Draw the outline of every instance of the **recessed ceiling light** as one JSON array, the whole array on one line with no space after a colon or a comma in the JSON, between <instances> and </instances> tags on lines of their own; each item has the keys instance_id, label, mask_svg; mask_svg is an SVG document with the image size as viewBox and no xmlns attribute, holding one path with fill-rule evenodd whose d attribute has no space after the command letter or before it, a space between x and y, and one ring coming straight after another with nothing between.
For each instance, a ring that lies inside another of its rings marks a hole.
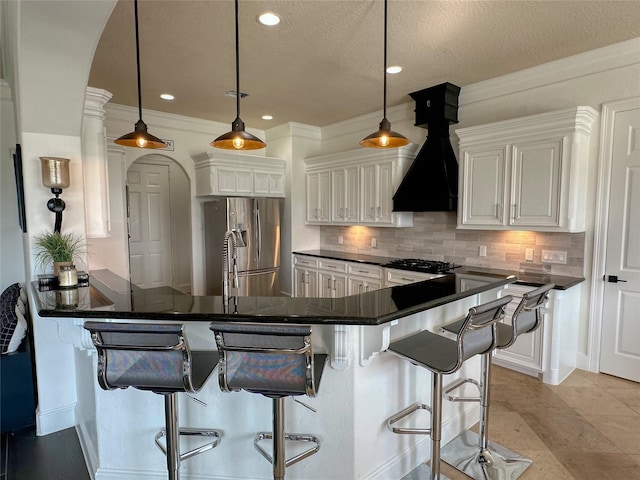
<instances>
[{"instance_id":1,"label":"recessed ceiling light","mask_svg":"<svg viewBox=\"0 0 640 480\"><path fill-rule=\"evenodd\" d=\"M396 74L401 72L402 71L402 67L400 66L389 66L386 71L390 74Z\"/></svg>"},{"instance_id":2,"label":"recessed ceiling light","mask_svg":"<svg viewBox=\"0 0 640 480\"><path fill-rule=\"evenodd\" d=\"M267 12L262 14L257 17L258 22L264 25L269 26L274 26L280 23L280 17L277 15L271 12Z\"/></svg>"},{"instance_id":3,"label":"recessed ceiling light","mask_svg":"<svg viewBox=\"0 0 640 480\"><path fill-rule=\"evenodd\" d=\"M170 94L164 93L166 94L161 94L160 97L165 100L174 100L175 96Z\"/></svg>"},{"instance_id":4,"label":"recessed ceiling light","mask_svg":"<svg viewBox=\"0 0 640 480\"><path fill-rule=\"evenodd\" d=\"M263 115L261 118L264 120L272 120L273 118L273 116L271 115Z\"/></svg>"}]
</instances>

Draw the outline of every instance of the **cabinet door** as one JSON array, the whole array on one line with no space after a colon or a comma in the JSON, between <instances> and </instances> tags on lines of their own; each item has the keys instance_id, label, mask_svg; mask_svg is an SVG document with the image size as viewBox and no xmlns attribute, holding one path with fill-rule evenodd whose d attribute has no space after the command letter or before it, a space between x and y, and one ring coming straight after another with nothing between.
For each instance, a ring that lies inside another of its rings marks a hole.
<instances>
[{"instance_id":1,"label":"cabinet door","mask_svg":"<svg viewBox=\"0 0 640 480\"><path fill-rule=\"evenodd\" d=\"M365 280L361 278L348 276L347 281L347 295L351 295L364 293L365 285Z\"/></svg>"},{"instance_id":2,"label":"cabinet door","mask_svg":"<svg viewBox=\"0 0 640 480\"><path fill-rule=\"evenodd\" d=\"M346 170L344 169L336 169L331 172L332 188L331 187L332 195L332 205L331 220L335 223L346 223L346 202L347 187Z\"/></svg>"},{"instance_id":3,"label":"cabinet door","mask_svg":"<svg viewBox=\"0 0 640 480\"><path fill-rule=\"evenodd\" d=\"M543 349L542 345L544 326L549 319L545 313L542 324L535 332L520 335L512 346L507 349L496 349L493 357L496 364L519 371L530 374L537 374L543 371L542 362ZM515 310L522 298L523 293L537 288L517 285L509 285L509 287L503 291L503 295L509 294L513 296L513 300L505 307L505 316L502 322L512 324L512 316Z\"/></svg>"},{"instance_id":4,"label":"cabinet door","mask_svg":"<svg viewBox=\"0 0 640 480\"><path fill-rule=\"evenodd\" d=\"M306 293L306 279L305 274L306 272L304 268L294 267L294 297L303 297L307 296Z\"/></svg>"},{"instance_id":5,"label":"cabinet door","mask_svg":"<svg viewBox=\"0 0 640 480\"><path fill-rule=\"evenodd\" d=\"M279 196L284 195L284 176L278 173L262 172L255 171L254 174L254 192L258 195Z\"/></svg>"},{"instance_id":6,"label":"cabinet door","mask_svg":"<svg viewBox=\"0 0 640 480\"><path fill-rule=\"evenodd\" d=\"M294 267L294 297L318 297L318 271L299 267Z\"/></svg>"},{"instance_id":7,"label":"cabinet door","mask_svg":"<svg viewBox=\"0 0 640 480\"><path fill-rule=\"evenodd\" d=\"M349 167L347 168L336 169L332 171L332 213L331 220L335 223L347 223L352 224L358 222L359 176L358 167Z\"/></svg>"},{"instance_id":8,"label":"cabinet door","mask_svg":"<svg viewBox=\"0 0 640 480\"><path fill-rule=\"evenodd\" d=\"M464 151L461 170L462 186L462 196L459 209L459 218L462 225L495 225L500 226L505 224L505 211L504 207L505 197L506 146L498 148L494 147L482 150Z\"/></svg>"},{"instance_id":9,"label":"cabinet door","mask_svg":"<svg viewBox=\"0 0 640 480\"><path fill-rule=\"evenodd\" d=\"M392 198L394 193L393 182L393 162L389 161L376 164L377 170L377 176L376 180L377 186L377 191L376 222L384 224L393 224L393 218L392 211L393 207Z\"/></svg>"},{"instance_id":10,"label":"cabinet door","mask_svg":"<svg viewBox=\"0 0 640 480\"><path fill-rule=\"evenodd\" d=\"M346 295L346 276L342 275L336 275L325 272L318 272L318 284L319 296L323 297L334 298L342 297Z\"/></svg>"},{"instance_id":11,"label":"cabinet door","mask_svg":"<svg viewBox=\"0 0 640 480\"><path fill-rule=\"evenodd\" d=\"M317 173L313 173L309 174L306 174L306 221L309 223L317 223L319 220L318 210L319 186L319 177Z\"/></svg>"},{"instance_id":12,"label":"cabinet door","mask_svg":"<svg viewBox=\"0 0 640 480\"><path fill-rule=\"evenodd\" d=\"M336 298L343 297L347 295L347 279L345 275L333 275L333 297Z\"/></svg>"},{"instance_id":13,"label":"cabinet door","mask_svg":"<svg viewBox=\"0 0 640 480\"><path fill-rule=\"evenodd\" d=\"M331 182L330 171L323 172L311 173L306 175L307 189L307 203L306 207L308 223L330 223L331 191Z\"/></svg>"},{"instance_id":14,"label":"cabinet door","mask_svg":"<svg viewBox=\"0 0 640 480\"><path fill-rule=\"evenodd\" d=\"M376 165L366 165L361 168L361 179L360 186L361 190L360 199L360 218L363 223L375 223L377 203L376 198Z\"/></svg>"},{"instance_id":15,"label":"cabinet door","mask_svg":"<svg viewBox=\"0 0 640 480\"><path fill-rule=\"evenodd\" d=\"M333 274L324 272L318 272L318 296L325 298L333 298Z\"/></svg>"},{"instance_id":16,"label":"cabinet door","mask_svg":"<svg viewBox=\"0 0 640 480\"><path fill-rule=\"evenodd\" d=\"M509 216L509 224L517 227L542 226L560 226L560 182L562 163L562 139L554 139L547 141L537 141L533 143L513 145L511 193L511 202Z\"/></svg>"}]
</instances>

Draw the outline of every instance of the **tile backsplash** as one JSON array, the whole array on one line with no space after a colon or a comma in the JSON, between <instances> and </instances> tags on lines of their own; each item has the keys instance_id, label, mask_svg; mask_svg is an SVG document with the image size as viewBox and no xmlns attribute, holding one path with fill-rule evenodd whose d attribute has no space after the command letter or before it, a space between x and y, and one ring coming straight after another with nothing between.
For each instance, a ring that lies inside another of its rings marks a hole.
<instances>
[{"instance_id":1,"label":"tile backsplash","mask_svg":"<svg viewBox=\"0 0 640 480\"><path fill-rule=\"evenodd\" d=\"M329 250L345 251L392 257L413 258L422 258L447 261L470 266L480 266L501 269L583 277L585 233L558 233L519 231L456 230L456 212L415 212L414 217L414 226L410 228L385 228L354 226L320 226L321 240L321 248ZM542 263L542 250L558 250L567 252L567 264L554 264ZM533 261L525 261L526 248L533 249ZM480 256L481 245L486 247L486 256Z\"/></svg>"}]
</instances>

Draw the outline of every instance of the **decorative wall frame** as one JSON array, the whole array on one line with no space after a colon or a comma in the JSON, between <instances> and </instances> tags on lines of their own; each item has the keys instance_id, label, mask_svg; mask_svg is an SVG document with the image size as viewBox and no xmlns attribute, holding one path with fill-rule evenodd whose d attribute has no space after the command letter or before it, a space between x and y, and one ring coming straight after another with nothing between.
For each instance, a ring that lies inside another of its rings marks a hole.
<instances>
[{"instance_id":1,"label":"decorative wall frame","mask_svg":"<svg viewBox=\"0 0 640 480\"><path fill-rule=\"evenodd\" d=\"M22 163L21 148L20 144L16 144L15 152L12 154L13 158L14 169L16 185L17 202L18 212L18 223L23 233L26 233L27 229L25 208L24 199L24 191L22 167Z\"/></svg>"}]
</instances>

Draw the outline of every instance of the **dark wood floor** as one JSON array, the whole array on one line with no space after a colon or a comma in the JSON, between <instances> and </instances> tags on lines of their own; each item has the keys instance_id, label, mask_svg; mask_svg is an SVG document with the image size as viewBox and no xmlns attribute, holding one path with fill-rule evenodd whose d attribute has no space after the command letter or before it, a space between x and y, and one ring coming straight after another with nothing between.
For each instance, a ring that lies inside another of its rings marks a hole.
<instances>
[{"instance_id":1,"label":"dark wood floor","mask_svg":"<svg viewBox=\"0 0 640 480\"><path fill-rule=\"evenodd\" d=\"M45 436L37 437L33 428L22 430L2 435L1 480L90 480L75 429L71 428Z\"/></svg>"}]
</instances>

